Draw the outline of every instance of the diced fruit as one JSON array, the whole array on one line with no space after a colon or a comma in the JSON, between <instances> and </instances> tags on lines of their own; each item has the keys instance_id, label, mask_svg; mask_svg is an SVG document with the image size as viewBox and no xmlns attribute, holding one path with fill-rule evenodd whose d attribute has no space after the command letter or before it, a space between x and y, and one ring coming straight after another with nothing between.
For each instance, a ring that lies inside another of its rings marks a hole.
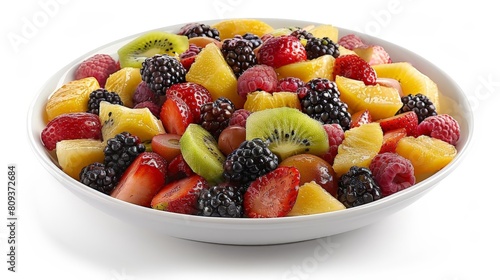
<instances>
[{"instance_id":1,"label":"diced fruit","mask_svg":"<svg viewBox=\"0 0 500 280\"><path fill-rule=\"evenodd\" d=\"M222 45L221 41L218 40L214 38L208 37L193 37L188 39L190 45L194 45L201 49L205 47L207 45L211 43L213 43L220 48Z\"/></svg>"},{"instance_id":2,"label":"diced fruit","mask_svg":"<svg viewBox=\"0 0 500 280\"><path fill-rule=\"evenodd\" d=\"M305 86L305 83L300 79L296 77L284 77L286 78L281 78L278 82L278 86L276 91L298 92L299 89Z\"/></svg>"},{"instance_id":3,"label":"diced fruit","mask_svg":"<svg viewBox=\"0 0 500 280\"><path fill-rule=\"evenodd\" d=\"M338 153L338 147L342 142L344 139L344 131L340 125L338 124L324 124L323 127L327 134L328 138L328 142L329 148L327 152L321 156L324 160L325 160L331 165L333 165L334 159Z\"/></svg>"},{"instance_id":4,"label":"diced fruit","mask_svg":"<svg viewBox=\"0 0 500 280\"><path fill-rule=\"evenodd\" d=\"M140 154L146 151L146 147L136 135L133 135L127 132L122 132L111 138L106 141L106 145L104 149L104 162L105 166L114 169L117 176L121 176L125 171Z\"/></svg>"},{"instance_id":5,"label":"diced fruit","mask_svg":"<svg viewBox=\"0 0 500 280\"><path fill-rule=\"evenodd\" d=\"M416 113L411 111L396 115L395 116L379 120L378 121L383 131L386 132L397 129L401 128L405 129L408 136L417 136L418 117Z\"/></svg>"},{"instance_id":6,"label":"diced fruit","mask_svg":"<svg viewBox=\"0 0 500 280\"><path fill-rule=\"evenodd\" d=\"M451 116L447 114L440 114L440 115L428 117L425 119L418 125L417 130L417 135L427 135L444 141L455 146L460 137L460 127L457 121Z\"/></svg>"},{"instance_id":7,"label":"diced fruit","mask_svg":"<svg viewBox=\"0 0 500 280\"><path fill-rule=\"evenodd\" d=\"M244 109L253 112L269 109L283 107L288 107L292 108L301 109L300 101L296 93L290 92L278 92L270 93L263 91L257 91L251 93L247 95L247 101L245 102Z\"/></svg>"},{"instance_id":8,"label":"diced fruit","mask_svg":"<svg viewBox=\"0 0 500 280\"><path fill-rule=\"evenodd\" d=\"M150 110L146 108L138 109L132 109L119 105L111 104L107 102L100 102L100 113L99 117L102 127L102 135L104 142L118 134L125 131L137 136L144 142L151 140L154 135L165 133L165 130L160 120L159 120L152 114Z\"/></svg>"},{"instance_id":9,"label":"diced fruit","mask_svg":"<svg viewBox=\"0 0 500 280\"><path fill-rule=\"evenodd\" d=\"M246 33L251 33L260 37L265 34L269 33L273 31L273 27L264 22L260 20L254 19L230 19L221 21L211 26L219 31L221 40L232 38L236 35L243 35Z\"/></svg>"},{"instance_id":10,"label":"diced fruit","mask_svg":"<svg viewBox=\"0 0 500 280\"><path fill-rule=\"evenodd\" d=\"M208 189L209 186L206 180L202 177L198 175L192 175L192 176L176 181L170 183L166 185L155 195L151 201L151 207L160 210L184 214L194 214L198 213L197 206L198 197L202 189Z\"/></svg>"},{"instance_id":11,"label":"diced fruit","mask_svg":"<svg viewBox=\"0 0 500 280\"><path fill-rule=\"evenodd\" d=\"M364 84L364 82L353 79L351 79L341 76L337 76L335 81L341 94L340 99L346 103L347 103L351 112L355 112L368 109L373 119L376 120L390 117L395 115L397 111L401 108L403 104L397 90L390 87L384 87L377 84L368 86Z\"/></svg>"},{"instance_id":12,"label":"diced fruit","mask_svg":"<svg viewBox=\"0 0 500 280\"><path fill-rule=\"evenodd\" d=\"M377 78L376 83L382 86L387 87L391 87L396 89L401 97L405 96L404 95L402 90L401 85L397 80L390 78Z\"/></svg>"},{"instance_id":13,"label":"diced fruit","mask_svg":"<svg viewBox=\"0 0 500 280\"><path fill-rule=\"evenodd\" d=\"M297 37L291 36L281 36L279 37L274 37L266 40L258 50L258 60L260 64L264 64L270 66L274 68L278 68L288 64L294 63L307 60L307 56L305 48Z\"/></svg>"},{"instance_id":14,"label":"diced fruit","mask_svg":"<svg viewBox=\"0 0 500 280\"><path fill-rule=\"evenodd\" d=\"M241 75L238 79L237 84L238 94L244 99L246 99L248 94L255 91L265 91L271 93L275 92L277 88L278 83L278 79L275 71L272 67L265 65L257 65L250 68Z\"/></svg>"},{"instance_id":15,"label":"diced fruit","mask_svg":"<svg viewBox=\"0 0 500 280\"><path fill-rule=\"evenodd\" d=\"M89 77L93 77L97 79L101 88L104 87L107 79L111 74L119 70L120 68L119 64L109 55L105 54L97 54L84 60L78 67L75 71L75 80L77 80Z\"/></svg>"},{"instance_id":16,"label":"diced fruit","mask_svg":"<svg viewBox=\"0 0 500 280\"><path fill-rule=\"evenodd\" d=\"M121 178L118 184L110 195L115 198L138 205L149 207L152 199L156 194L165 184L165 177L167 169L167 163L165 159L159 155L153 152L144 152L137 157L127 169Z\"/></svg>"},{"instance_id":17,"label":"diced fruit","mask_svg":"<svg viewBox=\"0 0 500 280\"><path fill-rule=\"evenodd\" d=\"M230 119L235 110L234 104L227 98L222 97L217 99L213 102L206 103L201 107L200 124L203 128L207 130L217 140L221 132L229 125Z\"/></svg>"},{"instance_id":18,"label":"diced fruit","mask_svg":"<svg viewBox=\"0 0 500 280\"><path fill-rule=\"evenodd\" d=\"M330 55L325 55L314 59L292 63L280 67L275 70L278 76L278 79L289 77L295 77L301 79L305 83L315 78L323 78L333 80L333 73L334 63L335 59Z\"/></svg>"},{"instance_id":19,"label":"diced fruit","mask_svg":"<svg viewBox=\"0 0 500 280\"><path fill-rule=\"evenodd\" d=\"M151 141L151 147L153 152L155 152L165 158L169 163L177 156L181 154L180 147L180 136L176 134L167 133L163 134L159 134L154 136Z\"/></svg>"},{"instance_id":20,"label":"diced fruit","mask_svg":"<svg viewBox=\"0 0 500 280\"><path fill-rule=\"evenodd\" d=\"M209 91L201 85L189 82L175 84L168 88L165 95L168 98L172 96L175 96L182 99L186 104L189 108L193 116L193 122L198 123L200 120L200 110L202 105L209 102L212 102L212 98Z\"/></svg>"},{"instance_id":21,"label":"diced fruit","mask_svg":"<svg viewBox=\"0 0 500 280\"><path fill-rule=\"evenodd\" d=\"M349 50L352 50L356 48L361 47L365 45L361 38L358 36L354 34L349 34L342 37L338 40L338 44Z\"/></svg>"},{"instance_id":22,"label":"diced fruit","mask_svg":"<svg viewBox=\"0 0 500 280\"><path fill-rule=\"evenodd\" d=\"M246 215L251 218L269 218L286 216L292 209L296 201L299 188L300 174L297 168L282 166L258 178L251 183L244 195L244 211Z\"/></svg>"},{"instance_id":23,"label":"diced fruit","mask_svg":"<svg viewBox=\"0 0 500 280\"><path fill-rule=\"evenodd\" d=\"M372 122L372 117L369 110L367 109L365 109L352 114L351 119L351 128L357 127L363 124L369 123Z\"/></svg>"},{"instance_id":24,"label":"diced fruit","mask_svg":"<svg viewBox=\"0 0 500 280\"><path fill-rule=\"evenodd\" d=\"M333 71L333 78L335 81L337 76L341 76L352 79L356 80L363 81L365 85L375 85L376 83L377 76L374 70L370 65L357 55L341 55L335 59Z\"/></svg>"},{"instance_id":25,"label":"diced fruit","mask_svg":"<svg viewBox=\"0 0 500 280\"><path fill-rule=\"evenodd\" d=\"M338 40L338 28L333 26L334 25L328 25L324 24L326 25L320 25L316 26L309 30L309 31L314 37L319 38L327 37L333 41L333 42L337 42Z\"/></svg>"},{"instance_id":26,"label":"diced fruit","mask_svg":"<svg viewBox=\"0 0 500 280\"><path fill-rule=\"evenodd\" d=\"M65 84L55 91L49 98L46 105L46 109L47 121L51 121L56 117L63 114L72 113L86 112L88 108L87 104L89 99L90 93L100 88L98 81L93 77L83 79L71 81Z\"/></svg>"},{"instance_id":27,"label":"diced fruit","mask_svg":"<svg viewBox=\"0 0 500 280\"><path fill-rule=\"evenodd\" d=\"M384 132L383 140L383 143L379 153L392 152L394 153L396 149L398 143L400 139L407 136L406 129L404 128L400 128L392 130Z\"/></svg>"},{"instance_id":28,"label":"diced fruit","mask_svg":"<svg viewBox=\"0 0 500 280\"><path fill-rule=\"evenodd\" d=\"M177 156L169 163L167 171L167 180L170 182L182 179L190 176L195 174L193 171L186 162L183 157L182 153Z\"/></svg>"},{"instance_id":29,"label":"diced fruit","mask_svg":"<svg viewBox=\"0 0 500 280\"><path fill-rule=\"evenodd\" d=\"M125 67L114 73L109 76L106 82L105 87L108 91L117 93L120 97L124 105L128 107L133 107L133 98L135 91L137 87L142 81L139 68Z\"/></svg>"},{"instance_id":30,"label":"diced fruit","mask_svg":"<svg viewBox=\"0 0 500 280\"><path fill-rule=\"evenodd\" d=\"M208 189L202 189L198 198L198 215L202 216L215 217L242 218L244 214L243 211L243 194L244 188L225 183L213 186Z\"/></svg>"},{"instance_id":31,"label":"diced fruit","mask_svg":"<svg viewBox=\"0 0 500 280\"><path fill-rule=\"evenodd\" d=\"M246 139L246 131L245 127L239 126L229 126L223 130L219 136L218 141L218 145L220 150L224 155L228 155L240 146Z\"/></svg>"},{"instance_id":32,"label":"diced fruit","mask_svg":"<svg viewBox=\"0 0 500 280\"><path fill-rule=\"evenodd\" d=\"M87 139L75 139L73 140L63 140L57 143L56 148L57 161L63 171L74 179L79 180L79 174L84 167L94 162L104 162L104 155L103 151L105 144L99 140Z\"/></svg>"},{"instance_id":33,"label":"diced fruit","mask_svg":"<svg viewBox=\"0 0 500 280\"><path fill-rule=\"evenodd\" d=\"M411 162L407 159L397 154L388 152L390 153L379 153L372 161L369 168L371 171L375 181L379 186L384 197L405 189L415 184L414 168Z\"/></svg>"},{"instance_id":34,"label":"diced fruit","mask_svg":"<svg viewBox=\"0 0 500 280\"><path fill-rule=\"evenodd\" d=\"M383 135L382 130L379 124L375 122L363 125L350 129L344 133L345 138L341 145L338 148L338 153L334 160L333 167L338 177L344 174L353 166L364 167L368 168L371 161L379 152L383 141Z\"/></svg>"},{"instance_id":35,"label":"diced fruit","mask_svg":"<svg viewBox=\"0 0 500 280\"><path fill-rule=\"evenodd\" d=\"M174 96L170 96L163 104L161 109L160 118L163 125L167 132L179 135L183 134L190 123L193 123L193 115L190 110L186 103L178 97Z\"/></svg>"},{"instance_id":36,"label":"diced fruit","mask_svg":"<svg viewBox=\"0 0 500 280\"><path fill-rule=\"evenodd\" d=\"M389 55L382 46L374 45L369 45L371 46L363 45L365 46L358 47L353 49L353 51L370 65L374 65L392 63L391 59Z\"/></svg>"},{"instance_id":37,"label":"diced fruit","mask_svg":"<svg viewBox=\"0 0 500 280\"><path fill-rule=\"evenodd\" d=\"M310 182L300 186L297 197L296 202L292 209L286 216L292 216L307 215L331 212L346 209L346 207L340 202L330 194L324 190L321 186L314 182Z\"/></svg>"}]
</instances>

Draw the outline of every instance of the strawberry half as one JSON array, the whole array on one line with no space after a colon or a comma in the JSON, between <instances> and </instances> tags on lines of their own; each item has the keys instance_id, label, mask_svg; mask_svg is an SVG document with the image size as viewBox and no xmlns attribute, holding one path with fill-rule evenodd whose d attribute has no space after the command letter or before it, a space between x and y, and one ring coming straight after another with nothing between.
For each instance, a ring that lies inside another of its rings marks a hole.
<instances>
[{"instance_id":1,"label":"strawberry half","mask_svg":"<svg viewBox=\"0 0 500 280\"><path fill-rule=\"evenodd\" d=\"M251 218L263 218L282 217L289 213L293 207L297 198L299 188L300 176L298 169L295 167L282 166L258 178L251 183L244 195L244 207L245 215Z\"/></svg>"},{"instance_id":2,"label":"strawberry half","mask_svg":"<svg viewBox=\"0 0 500 280\"><path fill-rule=\"evenodd\" d=\"M95 77L99 83L100 87L104 88L107 78L113 73L119 70L120 66L110 55L104 54L97 54L83 61L78 67L75 72L75 80L76 80L88 77Z\"/></svg>"},{"instance_id":3,"label":"strawberry half","mask_svg":"<svg viewBox=\"0 0 500 280\"><path fill-rule=\"evenodd\" d=\"M167 132L179 135L182 135L185 131L188 125L193 122L193 115L187 104L180 98L176 96L169 96L165 101L162 106L160 114L160 119Z\"/></svg>"},{"instance_id":4,"label":"strawberry half","mask_svg":"<svg viewBox=\"0 0 500 280\"><path fill-rule=\"evenodd\" d=\"M264 64L276 68L289 64L293 63L307 60L307 56L305 48L297 37L293 36L282 36L278 37L274 37L267 40L262 44L257 53L258 60L260 64Z\"/></svg>"},{"instance_id":5,"label":"strawberry half","mask_svg":"<svg viewBox=\"0 0 500 280\"><path fill-rule=\"evenodd\" d=\"M59 116L50 121L41 133L41 141L48 150L55 150L57 142L62 140L79 139L92 139L101 140L101 123L98 115L90 113L67 113Z\"/></svg>"},{"instance_id":6,"label":"strawberry half","mask_svg":"<svg viewBox=\"0 0 500 280\"><path fill-rule=\"evenodd\" d=\"M168 166L167 171L167 178L169 182L182 179L190 176L195 174L194 172L189 166L184 159L181 153L171 160Z\"/></svg>"},{"instance_id":7,"label":"strawberry half","mask_svg":"<svg viewBox=\"0 0 500 280\"><path fill-rule=\"evenodd\" d=\"M202 177L198 175L192 175L192 176L176 181L170 183L163 187L153 198L151 202L151 207L160 210L184 214L195 214L198 212L197 207L197 203L200 192L203 189L208 189L209 186L207 181Z\"/></svg>"},{"instance_id":8,"label":"strawberry half","mask_svg":"<svg viewBox=\"0 0 500 280\"><path fill-rule=\"evenodd\" d=\"M376 73L372 67L365 61L357 55L353 54L349 55L343 55L336 58L333 71L333 81L336 77L338 75L348 78L357 80L362 81L367 85L375 85L377 80Z\"/></svg>"},{"instance_id":9,"label":"strawberry half","mask_svg":"<svg viewBox=\"0 0 500 280\"><path fill-rule=\"evenodd\" d=\"M148 207L156 193L164 186L167 169L167 161L159 155L153 152L144 152L139 155L125 171L115 189L111 192L110 196L114 197L121 200L129 202L134 204Z\"/></svg>"},{"instance_id":10,"label":"strawberry half","mask_svg":"<svg viewBox=\"0 0 500 280\"><path fill-rule=\"evenodd\" d=\"M389 131L401 128L405 128L407 136L417 136L418 116L414 111L411 111L396 115L392 117L380 120L378 120L383 131L385 133Z\"/></svg>"},{"instance_id":11,"label":"strawberry half","mask_svg":"<svg viewBox=\"0 0 500 280\"><path fill-rule=\"evenodd\" d=\"M174 96L179 98L183 100L189 108L193 116L193 122L198 123L200 122L200 110L202 105L209 102L212 102L212 98L210 92L204 87L198 84L190 82L175 84L168 88L166 92L166 97L169 98Z\"/></svg>"},{"instance_id":12,"label":"strawberry half","mask_svg":"<svg viewBox=\"0 0 500 280\"><path fill-rule=\"evenodd\" d=\"M379 152L379 154L385 153L386 152L390 152L395 153L396 148L398 141L407 135L406 130L405 128L400 128L398 129L397 129L385 132L383 136L383 141L382 146Z\"/></svg>"}]
</instances>

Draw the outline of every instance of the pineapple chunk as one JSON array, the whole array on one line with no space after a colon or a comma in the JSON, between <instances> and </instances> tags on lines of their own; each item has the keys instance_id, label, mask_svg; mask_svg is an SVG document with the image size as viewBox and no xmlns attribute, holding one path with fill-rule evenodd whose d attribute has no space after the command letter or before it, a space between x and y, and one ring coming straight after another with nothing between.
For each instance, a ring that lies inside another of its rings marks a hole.
<instances>
[{"instance_id":1,"label":"pineapple chunk","mask_svg":"<svg viewBox=\"0 0 500 280\"><path fill-rule=\"evenodd\" d=\"M314 181L312 181L301 186L300 186L298 194L297 199L292 209L288 214L288 216L308 215L315 214L330 212L345 209L345 206Z\"/></svg>"},{"instance_id":2,"label":"pineapple chunk","mask_svg":"<svg viewBox=\"0 0 500 280\"><path fill-rule=\"evenodd\" d=\"M117 93L125 106L129 107L133 107L133 96L136 89L139 84L142 80L139 68L125 67L114 73L110 75L106 81L105 88L108 91Z\"/></svg>"},{"instance_id":3,"label":"pineapple chunk","mask_svg":"<svg viewBox=\"0 0 500 280\"><path fill-rule=\"evenodd\" d=\"M315 59L288 64L280 67L275 70L279 79L289 77L295 77L301 79L305 84L309 81L314 78L325 78L331 80L333 79L333 74L334 60L333 56L329 55L324 55Z\"/></svg>"},{"instance_id":4,"label":"pineapple chunk","mask_svg":"<svg viewBox=\"0 0 500 280\"><path fill-rule=\"evenodd\" d=\"M260 37L264 35L273 31L273 27L264 22L260 20L254 19L229 19L218 22L211 26L219 31L221 40L232 38L236 35L243 35L246 33L251 33L256 35Z\"/></svg>"},{"instance_id":5,"label":"pineapple chunk","mask_svg":"<svg viewBox=\"0 0 500 280\"><path fill-rule=\"evenodd\" d=\"M104 162L104 152L105 142L101 142L100 140L88 139L75 139L73 140L65 140L59 141L56 145L56 154L59 165L63 171L74 179L79 180L79 174L84 167L95 162Z\"/></svg>"},{"instance_id":6,"label":"pineapple chunk","mask_svg":"<svg viewBox=\"0 0 500 280\"><path fill-rule=\"evenodd\" d=\"M271 94L267 92L263 91L257 91L251 93L247 95L247 100L243 108L251 112L261 111L262 110L275 108L284 107L296 108L300 110L301 106L297 93L287 92L275 92Z\"/></svg>"}]
</instances>

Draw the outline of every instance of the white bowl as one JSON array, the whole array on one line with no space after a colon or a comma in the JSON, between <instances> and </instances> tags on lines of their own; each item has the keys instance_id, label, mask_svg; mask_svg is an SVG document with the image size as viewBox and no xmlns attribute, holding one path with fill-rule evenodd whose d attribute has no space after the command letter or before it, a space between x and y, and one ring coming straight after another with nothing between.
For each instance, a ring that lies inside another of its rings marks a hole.
<instances>
[{"instance_id":1,"label":"white bowl","mask_svg":"<svg viewBox=\"0 0 500 280\"><path fill-rule=\"evenodd\" d=\"M171 213L134 205L111 197L93 190L73 179L60 170L52 154L45 149L40 139L40 134L44 127L44 113L46 100L59 87L72 79L75 68L78 63L96 53L108 53L115 57L117 49L140 34L136 34L103 46L76 59L52 76L41 89L29 109L28 126L30 142L37 157L45 168L66 188L85 201L111 215L142 228L184 239L215 243L249 245L275 244L302 241L338 234L362 227L375 222L409 205L424 195L455 169L463 158L472 137L473 119L471 108L465 95L456 83L447 75L431 63L418 55L388 42L349 30L339 28L339 36L351 33L359 34L366 43L382 45L388 52L394 61L408 61L436 82L442 94L443 113L448 113L457 119L461 128L461 137L457 145L458 154L452 162L432 176L405 190L366 205L335 212L305 216L261 219L240 218L217 218L186 215ZM278 19L261 19L274 27L305 26L316 23L302 21ZM180 29L183 24L159 29L174 32ZM217 21L203 21L211 25Z\"/></svg>"}]
</instances>

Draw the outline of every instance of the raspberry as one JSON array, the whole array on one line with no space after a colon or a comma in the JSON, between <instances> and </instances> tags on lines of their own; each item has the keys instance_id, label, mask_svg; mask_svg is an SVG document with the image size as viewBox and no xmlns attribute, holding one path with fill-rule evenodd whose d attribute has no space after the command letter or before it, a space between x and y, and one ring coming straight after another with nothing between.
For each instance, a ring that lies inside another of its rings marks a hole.
<instances>
[{"instance_id":1,"label":"raspberry","mask_svg":"<svg viewBox=\"0 0 500 280\"><path fill-rule=\"evenodd\" d=\"M278 82L277 75L273 68L269 66L265 65L256 65L246 70L239 78L237 82L237 87L238 93L241 97L246 99L247 94L258 90L265 91L269 93L275 92L277 88Z\"/></svg>"},{"instance_id":2,"label":"raspberry","mask_svg":"<svg viewBox=\"0 0 500 280\"><path fill-rule=\"evenodd\" d=\"M157 118L159 119L160 117L161 108L158 104L154 103L151 101L145 101L137 104L133 107L134 109L139 108L148 108L153 115Z\"/></svg>"},{"instance_id":3,"label":"raspberry","mask_svg":"<svg viewBox=\"0 0 500 280\"><path fill-rule=\"evenodd\" d=\"M148 86L146 82L142 81L137 87L133 95L133 102L134 106L138 104L146 101L150 101L156 104L159 104L159 96L152 91Z\"/></svg>"},{"instance_id":4,"label":"raspberry","mask_svg":"<svg viewBox=\"0 0 500 280\"><path fill-rule=\"evenodd\" d=\"M392 63L392 61L389 55L382 46L376 45L372 46L373 53L369 62L367 62L371 65L385 64Z\"/></svg>"},{"instance_id":5,"label":"raspberry","mask_svg":"<svg viewBox=\"0 0 500 280\"><path fill-rule=\"evenodd\" d=\"M83 61L78 67L75 72L75 78L76 80L88 77L95 77L99 83L100 87L104 88L107 78L113 73L119 70L120 68L117 62L110 56L106 54L97 54Z\"/></svg>"},{"instance_id":6,"label":"raspberry","mask_svg":"<svg viewBox=\"0 0 500 280\"><path fill-rule=\"evenodd\" d=\"M357 35L353 34L349 34L342 37L338 40L338 44L342 46L347 49L352 50L355 48L361 47L365 45L364 44L361 39Z\"/></svg>"},{"instance_id":7,"label":"raspberry","mask_svg":"<svg viewBox=\"0 0 500 280\"><path fill-rule=\"evenodd\" d=\"M338 124L324 124L323 127L327 133L328 137L329 145L329 149L327 153L322 156L322 158L328 162L329 164L333 164L335 158L338 152L338 147L342 142L344 139L344 131L340 125Z\"/></svg>"},{"instance_id":8,"label":"raspberry","mask_svg":"<svg viewBox=\"0 0 500 280\"><path fill-rule=\"evenodd\" d=\"M294 77L286 77L288 78L283 78L278 81L278 85L276 91L297 92L300 88L305 86L305 84L301 79Z\"/></svg>"},{"instance_id":9,"label":"raspberry","mask_svg":"<svg viewBox=\"0 0 500 280\"><path fill-rule=\"evenodd\" d=\"M447 114L440 114L440 115L428 117L419 124L417 128L417 135L425 135L442 140L452 145L456 145L456 144L460 137L460 128L458 122L451 116Z\"/></svg>"},{"instance_id":10,"label":"raspberry","mask_svg":"<svg viewBox=\"0 0 500 280\"><path fill-rule=\"evenodd\" d=\"M246 127L246 120L251 113L250 111L243 109L237 109L232 115L229 121L229 126L238 125L236 126Z\"/></svg>"},{"instance_id":11,"label":"raspberry","mask_svg":"<svg viewBox=\"0 0 500 280\"><path fill-rule=\"evenodd\" d=\"M194 44L189 44L189 46L188 50L187 50L180 55L180 59L186 58L190 57L195 56L201 51L201 48Z\"/></svg>"},{"instance_id":12,"label":"raspberry","mask_svg":"<svg viewBox=\"0 0 500 280\"><path fill-rule=\"evenodd\" d=\"M384 197L405 189L415 184L414 168L411 162L398 154L388 152L386 153L379 154L373 158L369 167L371 171L375 181L379 186Z\"/></svg>"}]
</instances>

